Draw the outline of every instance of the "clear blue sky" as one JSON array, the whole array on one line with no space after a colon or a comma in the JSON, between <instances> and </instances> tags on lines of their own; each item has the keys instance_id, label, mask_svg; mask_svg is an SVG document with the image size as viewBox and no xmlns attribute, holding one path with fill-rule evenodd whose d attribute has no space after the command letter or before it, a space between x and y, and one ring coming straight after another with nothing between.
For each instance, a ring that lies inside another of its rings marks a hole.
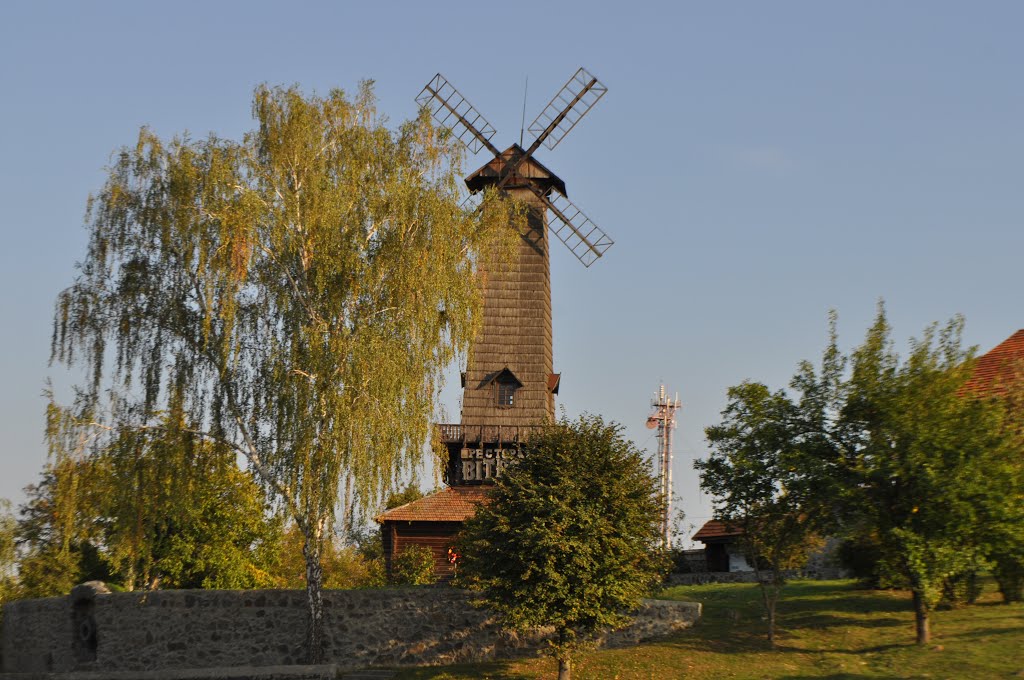
<instances>
[{"instance_id":1,"label":"clear blue sky","mask_svg":"<svg viewBox=\"0 0 1024 680\"><path fill-rule=\"evenodd\" d=\"M292 84L320 92L374 78L382 109L396 122L415 115L414 95L439 70L498 128L498 147L517 140L527 76L527 124L580 64L599 77L610 91L558 148L537 157L566 181L571 198L617 241L605 257L587 271L558 243L552 261L556 369L563 373L560 402L570 415L589 410L623 423L637 443L653 452L657 443L643 427L651 395L663 380L682 397L675 475L689 521L698 525L711 514L710 500L699 495L691 460L706 453L702 430L717 419L728 387L748 378L782 387L802 358L817 359L825 340L827 311L838 309L842 343L858 343L880 297L885 297L900 345L930 322L965 314L967 342L987 350L1024 325L1021 275L1024 227L1024 2L629 2L605 8L582 2L462 3L93 3L11 2L0 5L0 310L0 420L0 496L19 502L44 462L42 389L48 376L66 384L62 371L47 364L53 300L71 281L87 239L81 222L87 196L99 188L112 151L131 142L143 124L166 136L185 131L237 137L250 127L250 94L257 83ZM457 418L457 390L446 390L447 409Z\"/></svg>"}]
</instances>

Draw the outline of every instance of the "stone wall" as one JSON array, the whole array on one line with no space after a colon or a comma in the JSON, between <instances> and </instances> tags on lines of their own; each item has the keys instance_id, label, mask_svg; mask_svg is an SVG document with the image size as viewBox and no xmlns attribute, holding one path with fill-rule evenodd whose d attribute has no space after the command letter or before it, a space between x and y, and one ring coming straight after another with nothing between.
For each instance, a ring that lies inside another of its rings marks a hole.
<instances>
[{"instance_id":1,"label":"stone wall","mask_svg":"<svg viewBox=\"0 0 1024 680\"><path fill-rule=\"evenodd\" d=\"M109 593L99 584L85 584L66 597L19 601L4 606L2 641L4 672L118 671L278 665L301 663L305 624L305 591L268 590L250 591L195 590ZM325 661L346 668L452 663L530 653L542 643L541 635L519 636L501 630L486 611L472 607L470 593L450 588L424 587L375 590L325 591ZM645 601L632 627L610 634L604 644L617 647L661 636L692 625L701 616L699 603Z\"/></svg>"}]
</instances>

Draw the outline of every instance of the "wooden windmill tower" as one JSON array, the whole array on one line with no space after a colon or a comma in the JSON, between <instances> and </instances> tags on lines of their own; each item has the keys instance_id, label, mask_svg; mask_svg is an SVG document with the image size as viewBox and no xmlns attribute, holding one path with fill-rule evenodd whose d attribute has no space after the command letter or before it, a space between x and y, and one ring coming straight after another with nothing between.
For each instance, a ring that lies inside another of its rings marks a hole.
<instances>
[{"instance_id":1,"label":"wooden windmill tower","mask_svg":"<svg viewBox=\"0 0 1024 680\"><path fill-rule=\"evenodd\" d=\"M494 158L465 178L471 194L492 186L523 202L527 208L526 223L510 262L485 262L484 317L482 329L473 342L463 381L462 419L460 424L438 424L437 433L449 452L444 477L450 488L379 516L388 558L411 544L428 545L434 552L439 574L445 573L447 547L464 518L472 515L484 489L479 486L499 475L505 462L518 455L518 444L531 428L554 418L554 396L559 389L560 375L553 372L549 237L553 232L587 268L600 257L614 242L568 199L564 182L532 156L542 144L552 150L606 92L606 87L581 67L552 99L528 129L534 139L527 149L516 143L501 152L491 141L496 129L439 73L424 88L415 101L429 109L435 120L475 153L487 148Z\"/></svg>"}]
</instances>

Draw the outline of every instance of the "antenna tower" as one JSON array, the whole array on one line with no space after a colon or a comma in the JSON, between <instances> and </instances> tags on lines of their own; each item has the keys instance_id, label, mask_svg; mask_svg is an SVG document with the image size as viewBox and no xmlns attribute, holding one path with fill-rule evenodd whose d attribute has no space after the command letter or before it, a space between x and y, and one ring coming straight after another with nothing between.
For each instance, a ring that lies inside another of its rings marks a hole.
<instances>
[{"instance_id":1,"label":"antenna tower","mask_svg":"<svg viewBox=\"0 0 1024 680\"><path fill-rule=\"evenodd\" d=\"M659 442L657 463L661 494L664 502L660 523L661 533L661 547L667 550L671 547L672 461L672 431L676 426L675 412L680 409L681 403L677 393L674 399L666 394L665 386L661 385L658 393L650 404L654 410L647 420L646 425L648 429L658 429L657 435Z\"/></svg>"}]
</instances>

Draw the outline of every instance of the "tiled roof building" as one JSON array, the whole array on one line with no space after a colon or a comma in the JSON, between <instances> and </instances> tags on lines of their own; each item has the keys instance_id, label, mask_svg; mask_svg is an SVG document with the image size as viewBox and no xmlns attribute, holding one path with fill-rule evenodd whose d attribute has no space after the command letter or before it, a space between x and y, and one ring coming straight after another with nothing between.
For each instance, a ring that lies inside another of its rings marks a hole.
<instances>
[{"instance_id":1,"label":"tiled roof building","mask_svg":"<svg viewBox=\"0 0 1024 680\"><path fill-rule=\"evenodd\" d=\"M965 384L965 391L980 393L1005 393L1008 385L1017 381L1024 380L1024 329L1021 329L988 352L977 359L974 369L974 376Z\"/></svg>"},{"instance_id":2,"label":"tiled roof building","mask_svg":"<svg viewBox=\"0 0 1024 680\"><path fill-rule=\"evenodd\" d=\"M706 543L713 540L720 539L733 538L742 535L743 532L741 528L731 526L720 520L712 520L707 521L696 534L691 539L701 541Z\"/></svg>"},{"instance_id":3,"label":"tiled roof building","mask_svg":"<svg viewBox=\"0 0 1024 680\"><path fill-rule=\"evenodd\" d=\"M480 504L486 502L491 485L483 486L452 486L417 500L384 512L375 519L381 526L385 557L390 571L390 560L409 546L416 545L428 547L433 554L435 574L442 580L450 579L454 572L454 566L449 560L449 550L463 522L474 514Z\"/></svg>"}]
</instances>

